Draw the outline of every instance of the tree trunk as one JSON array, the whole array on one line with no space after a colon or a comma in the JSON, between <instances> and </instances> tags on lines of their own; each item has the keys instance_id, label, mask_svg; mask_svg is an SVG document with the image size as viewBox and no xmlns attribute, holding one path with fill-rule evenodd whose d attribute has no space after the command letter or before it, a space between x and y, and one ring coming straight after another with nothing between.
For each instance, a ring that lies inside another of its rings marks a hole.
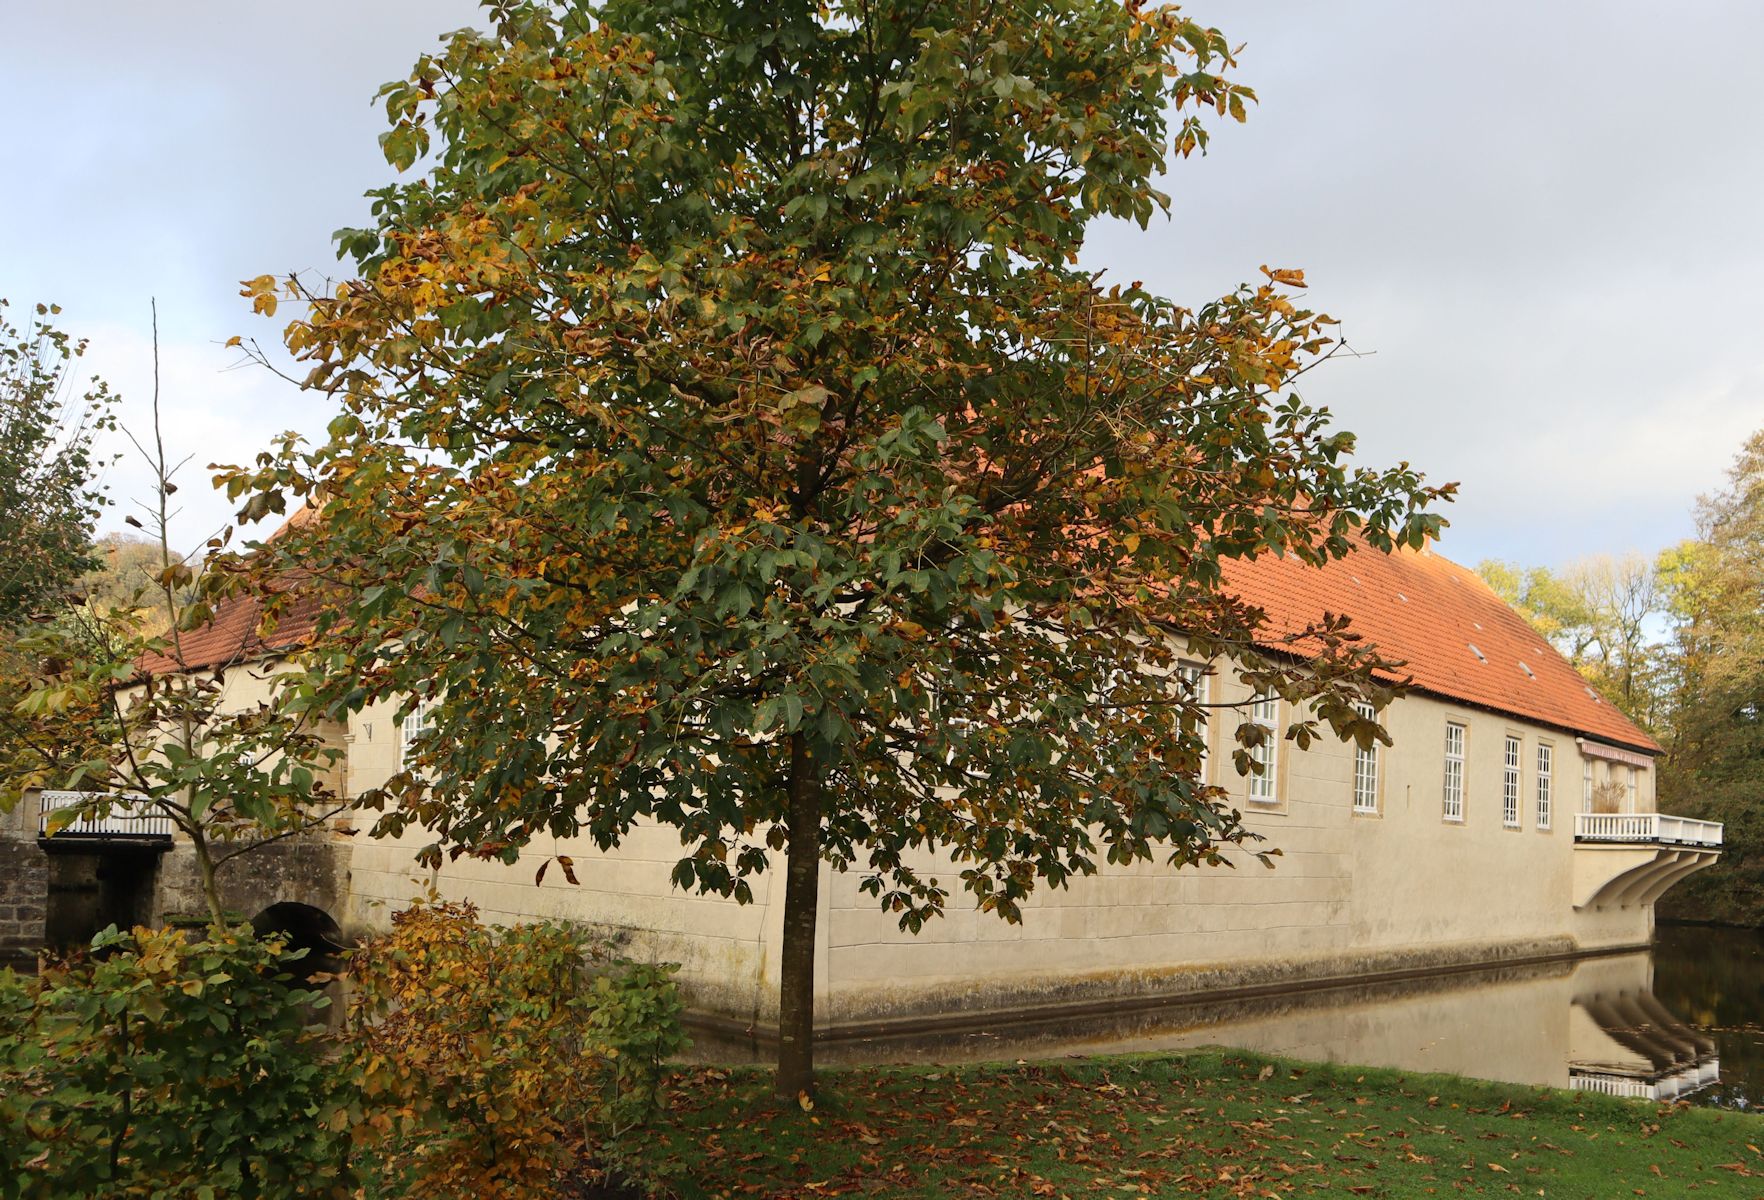
<instances>
[{"instance_id":1,"label":"tree trunk","mask_svg":"<svg viewBox=\"0 0 1764 1200\"><path fill-rule=\"evenodd\" d=\"M215 864L205 837L198 830L192 838L193 846L198 868L199 880L205 903L209 911L211 929L225 928L226 922L225 912L220 895Z\"/></svg>"},{"instance_id":2,"label":"tree trunk","mask_svg":"<svg viewBox=\"0 0 1764 1200\"><path fill-rule=\"evenodd\" d=\"M820 866L819 837L822 811L821 768L807 747L803 733L791 735L786 877L782 952L780 970L779 1043L775 1093L782 1098L795 1099L814 1090L813 1042L816 930Z\"/></svg>"}]
</instances>

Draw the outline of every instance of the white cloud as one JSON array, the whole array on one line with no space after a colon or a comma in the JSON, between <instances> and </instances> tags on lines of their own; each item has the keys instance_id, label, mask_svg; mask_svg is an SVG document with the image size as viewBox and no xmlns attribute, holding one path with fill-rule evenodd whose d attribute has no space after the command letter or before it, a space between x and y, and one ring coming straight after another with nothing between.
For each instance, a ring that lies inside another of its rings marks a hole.
<instances>
[{"instance_id":1,"label":"white cloud","mask_svg":"<svg viewBox=\"0 0 1764 1200\"><path fill-rule=\"evenodd\" d=\"M1148 230L1098 229L1086 260L1193 303L1255 276L1259 263L1307 268L1316 300L1371 357L1321 372L1306 389L1359 434L1366 461L1410 460L1434 478L1464 484L1444 550L1468 561L1491 555L1555 564L1595 551L1653 550L1689 533L1693 497L1716 486L1743 436L1764 423L1764 340L1753 296L1764 267L1764 157L1751 152L1764 93L1754 49L1764 40L1764 4L1717 0L1661 11L1638 0L1495 0L1473 7L1380 0L1322 6L1311 0L1193 0L1189 11L1247 45L1239 75L1262 95L1246 126L1217 121L1211 154L1171 169L1174 218ZM256 371L227 372L226 336L261 328L236 295L238 279L270 271L333 269L329 232L367 219L362 192L392 177L375 147L384 120L369 98L445 31L480 18L472 0L310 0L300 5L199 5L174 18L159 6L34 5L12 14L0 50L0 108L55 117L12 122L8 155L34 182L0 190L0 224L14 232L0 266L0 293L20 303L57 299L126 396L131 423L144 412L148 297L161 298L169 439L207 461L243 461L283 427L320 431L324 404ZM227 514L191 471L183 526L192 539ZM140 492L144 476L118 468L116 492Z\"/></svg>"},{"instance_id":2,"label":"white cloud","mask_svg":"<svg viewBox=\"0 0 1764 1200\"><path fill-rule=\"evenodd\" d=\"M189 461L177 473L172 538L178 549L191 550L230 523L233 507L212 485L213 465L247 465L280 433L293 429L311 440L322 435L335 407L323 394L305 392L261 366L241 362L241 352L216 341L162 340L159 349L160 425L169 462ZM103 324L80 330L92 339L84 364L85 370L106 380L121 397L117 415L130 432L151 449L153 430L153 349L151 336L128 326ZM105 481L114 505L101 522L101 529L120 529L125 513L144 518L139 505L155 503L155 475L151 465L120 432L109 439L107 449L121 456L106 472Z\"/></svg>"}]
</instances>

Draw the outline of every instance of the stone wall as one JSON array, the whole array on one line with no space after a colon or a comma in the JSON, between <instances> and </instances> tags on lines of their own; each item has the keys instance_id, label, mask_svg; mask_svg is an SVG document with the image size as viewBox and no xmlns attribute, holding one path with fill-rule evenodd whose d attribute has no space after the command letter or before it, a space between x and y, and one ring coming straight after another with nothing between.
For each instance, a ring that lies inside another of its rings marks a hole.
<instances>
[{"instance_id":1,"label":"stone wall","mask_svg":"<svg viewBox=\"0 0 1764 1200\"><path fill-rule=\"evenodd\" d=\"M0 968L33 969L39 950L44 946L49 859L33 841L20 840L0 833Z\"/></svg>"},{"instance_id":2,"label":"stone wall","mask_svg":"<svg viewBox=\"0 0 1764 1200\"><path fill-rule=\"evenodd\" d=\"M319 909L340 923L349 899L351 844L322 833L258 847L221 866L218 877L224 908L250 921L275 904L297 903ZM178 844L161 859L151 909L156 920L163 921L179 917L207 916L194 853L187 844Z\"/></svg>"},{"instance_id":3,"label":"stone wall","mask_svg":"<svg viewBox=\"0 0 1764 1200\"><path fill-rule=\"evenodd\" d=\"M48 874L47 858L36 845L35 833L38 815L35 794L30 794L9 813L0 813L0 968L34 969L37 955L44 944Z\"/></svg>"}]
</instances>

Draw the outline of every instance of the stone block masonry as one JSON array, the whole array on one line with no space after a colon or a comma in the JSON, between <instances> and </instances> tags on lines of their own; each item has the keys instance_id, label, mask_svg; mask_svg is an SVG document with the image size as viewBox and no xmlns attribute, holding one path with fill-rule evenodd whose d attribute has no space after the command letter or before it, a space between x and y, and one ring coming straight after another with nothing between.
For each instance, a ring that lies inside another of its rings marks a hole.
<instances>
[{"instance_id":1,"label":"stone block masonry","mask_svg":"<svg viewBox=\"0 0 1764 1200\"><path fill-rule=\"evenodd\" d=\"M49 860L34 843L0 837L0 967L34 971L38 953L45 944Z\"/></svg>"}]
</instances>

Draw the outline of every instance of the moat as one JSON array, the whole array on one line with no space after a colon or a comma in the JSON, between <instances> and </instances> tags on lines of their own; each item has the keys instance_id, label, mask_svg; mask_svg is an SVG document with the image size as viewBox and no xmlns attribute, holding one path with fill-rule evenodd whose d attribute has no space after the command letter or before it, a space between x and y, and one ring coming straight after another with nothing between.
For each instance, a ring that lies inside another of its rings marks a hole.
<instances>
[{"instance_id":1,"label":"moat","mask_svg":"<svg viewBox=\"0 0 1764 1200\"><path fill-rule=\"evenodd\" d=\"M823 1044L825 1061L970 1061L1165 1050L1223 1045L1300 1058L1461 1075L1520 1084L1577 1088L1645 1100L1677 1100L1742 1109L1764 1103L1764 936L1756 931L1661 925L1651 950L1451 973L1374 987L1340 987L1274 998L1172 1006L1105 1019L1014 1021L990 1031L938 1038L877 1039ZM699 1056L715 1059L764 1057L764 1052L699 1039Z\"/></svg>"}]
</instances>

